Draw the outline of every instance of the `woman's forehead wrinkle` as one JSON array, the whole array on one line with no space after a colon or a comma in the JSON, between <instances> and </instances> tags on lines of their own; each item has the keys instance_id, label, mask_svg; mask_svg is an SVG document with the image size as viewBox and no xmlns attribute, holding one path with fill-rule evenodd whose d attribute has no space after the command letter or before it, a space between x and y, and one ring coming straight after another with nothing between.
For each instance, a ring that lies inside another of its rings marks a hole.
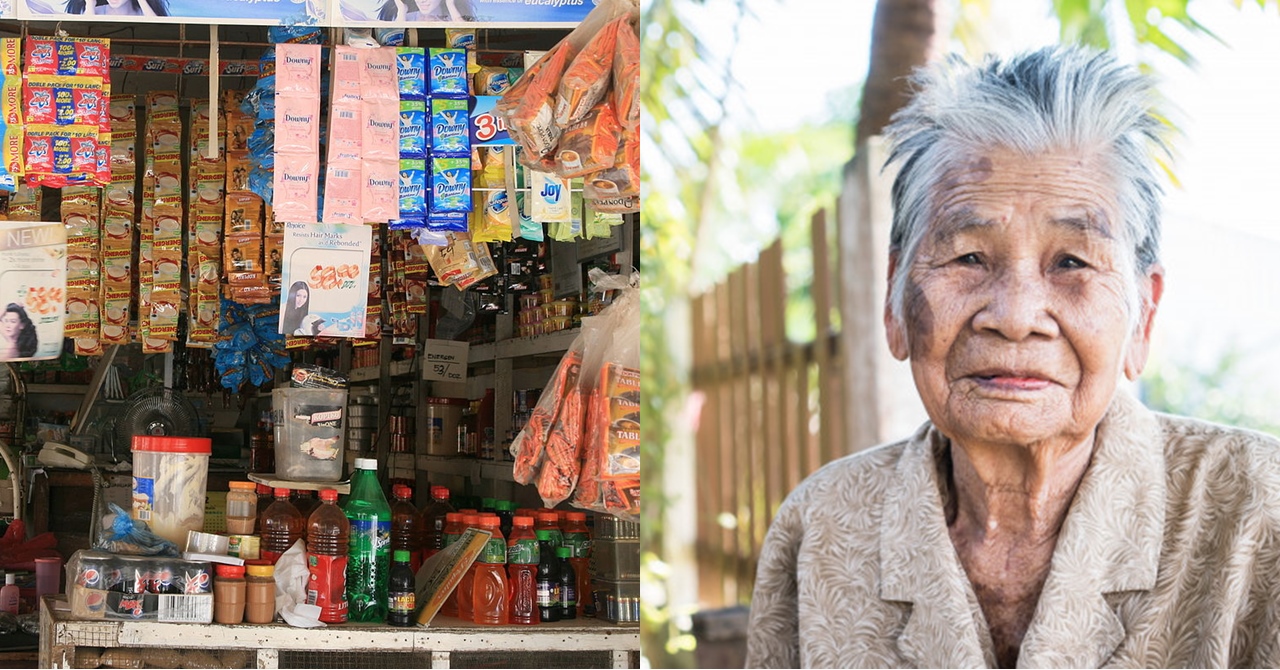
<instances>
[{"instance_id":1,"label":"woman's forehead wrinkle","mask_svg":"<svg viewBox=\"0 0 1280 670\"><path fill-rule=\"evenodd\" d=\"M1082 216L1053 217L1049 222L1054 225L1064 227L1091 236L1098 236L1110 240L1115 240L1111 228L1104 212L1094 211Z\"/></svg>"},{"instance_id":2,"label":"woman's forehead wrinkle","mask_svg":"<svg viewBox=\"0 0 1280 670\"><path fill-rule=\"evenodd\" d=\"M995 221L978 215L971 206L966 205L950 209L945 207L934 217L930 230L930 235L934 243L938 245L945 245L963 233L976 229L995 225Z\"/></svg>"}]
</instances>

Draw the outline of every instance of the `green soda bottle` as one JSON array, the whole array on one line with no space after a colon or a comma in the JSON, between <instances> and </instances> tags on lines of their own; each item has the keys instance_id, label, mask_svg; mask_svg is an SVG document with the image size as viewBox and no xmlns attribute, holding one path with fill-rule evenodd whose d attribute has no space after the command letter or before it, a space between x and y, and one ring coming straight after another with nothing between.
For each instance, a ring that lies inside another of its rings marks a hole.
<instances>
[{"instance_id":1,"label":"green soda bottle","mask_svg":"<svg viewBox=\"0 0 1280 670\"><path fill-rule=\"evenodd\" d=\"M377 460L362 458L356 460L351 486L351 493L344 507L344 511L350 522L350 539L346 581L349 621L381 623L386 621L388 613L388 584L390 568L390 548L391 510L376 476Z\"/></svg>"}]
</instances>

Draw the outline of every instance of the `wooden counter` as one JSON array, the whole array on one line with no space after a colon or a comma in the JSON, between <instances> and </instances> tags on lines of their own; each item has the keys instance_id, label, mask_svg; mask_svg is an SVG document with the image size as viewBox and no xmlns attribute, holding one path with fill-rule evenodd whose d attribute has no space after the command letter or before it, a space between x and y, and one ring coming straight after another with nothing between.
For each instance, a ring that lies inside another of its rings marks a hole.
<instances>
[{"instance_id":1,"label":"wooden counter","mask_svg":"<svg viewBox=\"0 0 1280 670\"><path fill-rule=\"evenodd\" d=\"M283 624L237 625L71 620L65 595L45 597L40 617L40 668L74 668L77 650L130 649L154 664L163 653L179 653L185 659L202 652L227 667L277 668L282 667L451 667L597 667L620 668L638 667L639 631L637 624L616 625L592 618L528 626L485 626L437 615L430 627L403 628L380 625L350 623L311 629L296 628Z\"/></svg>"}]
</instances>

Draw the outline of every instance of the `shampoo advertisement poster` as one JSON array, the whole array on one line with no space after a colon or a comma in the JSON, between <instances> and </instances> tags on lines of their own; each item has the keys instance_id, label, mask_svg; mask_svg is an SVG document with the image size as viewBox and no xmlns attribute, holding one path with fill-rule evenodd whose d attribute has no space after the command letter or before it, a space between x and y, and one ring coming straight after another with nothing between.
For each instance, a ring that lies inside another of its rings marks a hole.
<instances>
[{"instance_id":1,"label":"shampoo advertisement poster","mask_svg":"<svg viewBox=\"0 0 1280 670\"><path fill-rule=\"evenodd\" d=\"M62 351L64 322L67 309L66 296L66 279L67 269L66 230L61 222L37 223L0 221L0 310L0 362L57 358Z\"/></svg>"},{"instance_id":2,"label":"shampoo advertisement poster","mask_svg":"<svg viewBox=\"0 0 1280 670\"><path fill-rule=\"evenodd\" d=\"M372 227L360 224L285 223L279 333L290 336L364 337L370 260L372 245Z\"/></svg>"}]
</instances>

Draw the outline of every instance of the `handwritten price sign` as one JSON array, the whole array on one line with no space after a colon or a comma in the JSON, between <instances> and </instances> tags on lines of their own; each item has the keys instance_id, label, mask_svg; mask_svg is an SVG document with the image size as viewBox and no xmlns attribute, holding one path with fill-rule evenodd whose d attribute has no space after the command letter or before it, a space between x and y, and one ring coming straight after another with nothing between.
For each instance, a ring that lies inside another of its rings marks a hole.
<instances>
[{"instance_id":1,"label":"handwritten price sign","mask_svg":"<svg viewBox=\"0 0 1280 670\"><path fill-rule=\"evenodd\" d=\"M465 382L467 378L467 365L469 350L469 343L444 340L428 339L425 343L426 358L423 367L423 379L429 381L456 382Z\"/></svg>"}]
</instances>

